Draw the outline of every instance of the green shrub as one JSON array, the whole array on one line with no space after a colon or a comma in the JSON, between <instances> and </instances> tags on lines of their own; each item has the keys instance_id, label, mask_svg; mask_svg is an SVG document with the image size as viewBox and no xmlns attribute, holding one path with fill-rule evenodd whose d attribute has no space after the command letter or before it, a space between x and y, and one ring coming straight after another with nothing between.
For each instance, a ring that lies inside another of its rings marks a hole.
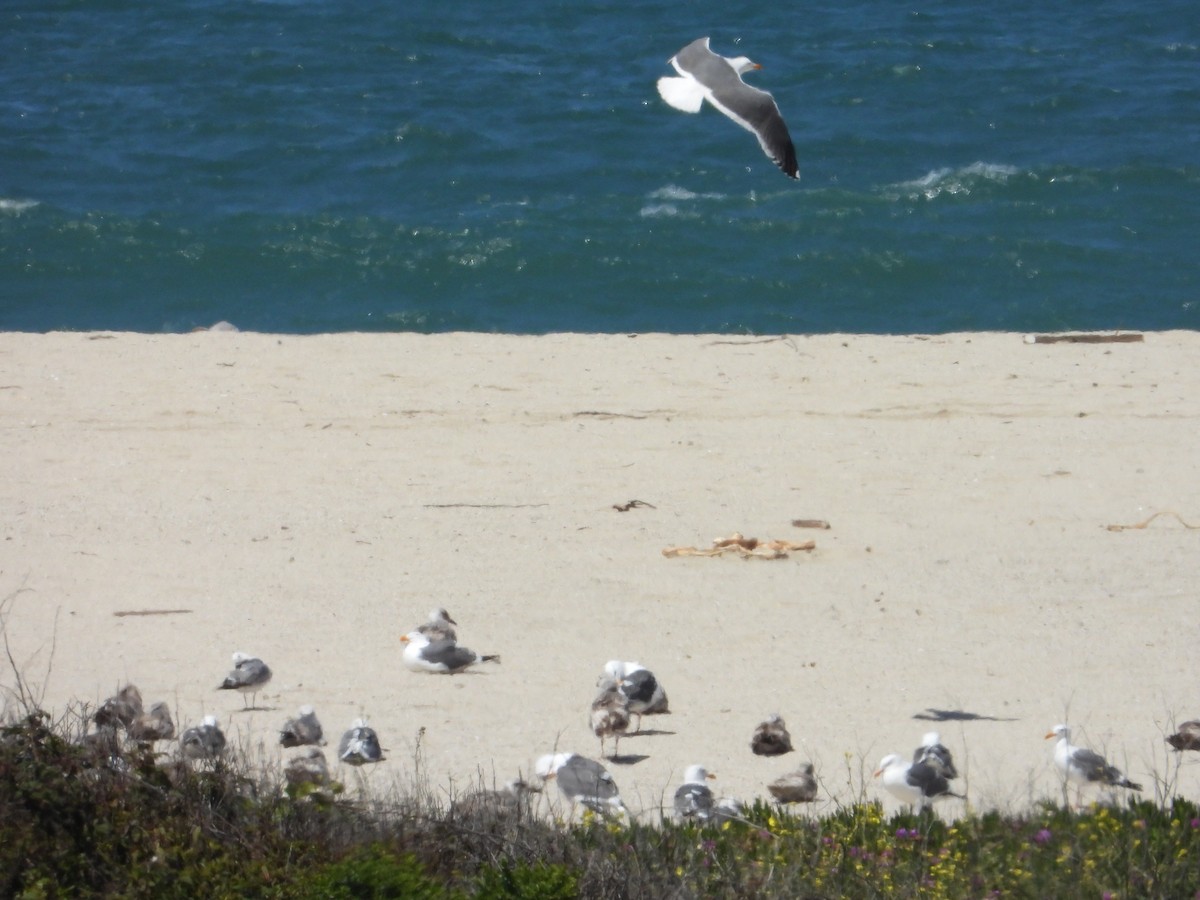
<instances>
[{"instance_id":1,"label":"green shrub","mask_svg":"<svg viewBox=\"0 0 1200 900\"><path fill-rule=\"evenodd\" d=\"M572 900L578 896L578 879L574 872L561 865L540 863L528 864L521 862L513 863L506 859L499 866L483 869L477 881L476 896L485 900Z\"/></svg>"},{"instance_id":2,"label":"green shrub","mask_svg":"<svg viewBox=\"0 0 1200 900\"><path fill-rule=\"evenodd\" d=\"M759 801L742 818L704 827L669 822L620 824L591 817L571 829L507 810L447 811L431 801L428 790L365 805L334 794L322 799L288 796L280 781L254 772L235 753L222 763L196 766L162 762L147 750L115 746L98 750L70 738L70 728L36 711L0 728L0 897L261 898L525 898L728 897L785 898L1134 897L1186 898L1200 896L1200 807L1186 798L1071 811L1047 802L1021 814L971 813L948 823L929 813L886 816L878 802L844 807L820 818L796 817Z\"/></svg>"}]
</instances>

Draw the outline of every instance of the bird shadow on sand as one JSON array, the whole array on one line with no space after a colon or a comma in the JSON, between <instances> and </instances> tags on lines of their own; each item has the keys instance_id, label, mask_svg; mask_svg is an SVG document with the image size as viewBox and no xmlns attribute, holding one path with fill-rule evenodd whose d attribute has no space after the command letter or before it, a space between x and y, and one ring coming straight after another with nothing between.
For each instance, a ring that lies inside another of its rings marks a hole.
<instances>
[{"instance_id":1,"label":"bird shadow on sand","mask_svg":"<svg viewBox=\"0 0 1200 900\"><path fill-rule=\"evenodd\" d=\"M606 757L607 761L617 765L634 765L643 761L650 757L645 754L621 754Z\"/></svg>"},{"instance_id":2,"label":"bird shadow on sand","mask_svg":"<svg viewBox=\"0 0 1200 900\"><path fill-rule=\"evenodd\" d=\"M926 708L924 711L914 714L913 719L937 722L964 721L1018 721L1013 717L999 717L960 710L949 710L933 708Z\"/></svg>"},{"instance_id":3,"label":"bird shadow on sand","mask_svg":"<svg viewBox=\"0 0 1200 900\"><path fill-rule=\"evenodd\" d=\"M234 710L232 714L256 712L273 712L278 710L278 707L262 706L252 705L254 706L247 706L240 709Z\"/></svg>"}]
</instances>

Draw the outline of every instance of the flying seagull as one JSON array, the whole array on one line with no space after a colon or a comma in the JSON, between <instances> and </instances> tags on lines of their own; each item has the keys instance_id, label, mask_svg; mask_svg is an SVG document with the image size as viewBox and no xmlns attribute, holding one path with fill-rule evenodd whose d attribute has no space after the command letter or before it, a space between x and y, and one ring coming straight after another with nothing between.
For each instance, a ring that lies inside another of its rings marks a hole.
<instances>
[{"instance_id":1,"label":"flying seagull","mask_svg":"<svg viewBox=\"0 0 1200 900\"><path fill-rule=\"evenodd\" d=\"M913 753L913 763L926 763L947 780L955 779L958 774L953 762L951 751L940 742L940 734L935 731L930 731L923 736L922 743Z\"/></svg>"},{"instance_id":2,"label":"flying seagull","mask_svg":"<svg viewBox=\"0 0 1200 900\"><path fill-rule=\"evenodd\" d=\"M757 755L770 756L785 754L793 750L790 734L787 729L783 719L777 714L773 714L766 720L758 725L752 737L751 744L752 752Z\"/></svg>"},{"instance_id":3,"label":"flying seagull","mask_svg":"<svg viewBox=\"0 0 1200 900\"><path fill-rule=\"evenodd\" d=\"M709 49L709 37L694 40L668 61L680 75L661 77L657 83L659 93L670 106L685 112L698 114L705 99L732 120L755 134L764 152L785 174L794 179L800 177L794 146L787 127L771 94L743 83L742 73L762 67L745 57L725 58Z\"/></svg>"},{"instance_id":4,"label":"flying seagull","mask_svg":"<svg viewBox=\"0 0 1200 900\"><path fill-rule=\"evenodd\" d=\"M459 645L453 640L440 640L432 641L419 631L413 631L401 637L401 641L406 645L403 651L403 663L413 671L434 673L453 674L463 671L469 667L482 662L500 662L499 654L483 655Z\"/></svg>"},{"instance_id":5,"label":"flying seagull","mask_svg":"<svg viewBox=\"0 0 1200 900\"><path fill-rule=\"evenodd\" d=\"M904 803L921 809L944 797L958 797L962 800L962 796L951 791L948 780L927 763L908 763L898 754L890 754L884 757L874 775L880 777L885 788Z\"/></svg>"},{"instance_id":6,"label":"flying seagull","mask_svg":"<svg viewBox=\"0 0 1200 900\"><path fill-rule=\"evenodd\" d=\"M685 821L696 821L702 823L710 821L715 816L715 804L713 794L705 781L716 777L699 765L691 765L685 770L683 782L674 794L674 808L677 815Z\"/></svg>"},{"instance_id":7,"label":"flying seagull","mask_svg":"<svg viewBox=\"0 0 1200 900\"><path fill-rule=\"evenodd\" d=\"M253 703L258 693L272 678L272 673L269 667L260 659L241 652L236 652L232 655L233 667L221 685L218 686L218 690L236 690L243 693L244 709L254 709ZM246 698L246 694L250 694L250 704Z\"/></svg>"},{"instance_id":8,"label":"flying seagull","mask_svg":"<svg viewBox=\"0 0 1200 900\"><path fill-rule=\"evenodd\" d=\"M1126 788L1136 791L1142 791L1142 786L1131 781L1115 767L1111 765L1100 755L1089 749L1070 744L1070 728L1064 724L1055 725L1044 737L1047 739L1057 738L1054 756L1055 764L1067 780L1075 782L1077 786L1077 803L1083 784L1100 784Z\"/></svg>"}]
</instances>

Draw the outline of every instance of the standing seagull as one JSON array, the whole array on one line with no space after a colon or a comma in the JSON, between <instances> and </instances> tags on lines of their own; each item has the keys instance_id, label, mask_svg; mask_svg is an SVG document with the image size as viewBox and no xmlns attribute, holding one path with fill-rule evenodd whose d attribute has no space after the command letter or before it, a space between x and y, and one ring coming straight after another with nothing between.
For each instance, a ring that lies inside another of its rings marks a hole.
<instances>
[{"instance_id":1,"label":"standing seagull","mask_svg":"<svg viewBox=\"0 0 1200 900\"><path fill-rule=\"evenodd\" d=\"M413 631L400 638L406 645L403 652L403 662L412 671L448 674L458 673L473 665L484 662L500 662L500 655L482 655L459 645L454 640L444 640L432 641L419 631Z\"/></svg>"},{"instance_id":2,"label":"standing seagull","mask_svg":"<svg viewBox=\"0 0 1200 900\"><path fill-rule=\"evenodd\" d=\"M716 777L699 765L691 765L685 770L683 782L674 794L674 806L676 814L685 821L692 820L702 823L710 821L715 816L715 807L713 794L705 781Z\"/></svg>"},{"instance_id":3,"label":"standing seagull","mask_svg":"<svg viewBox=\"0 0 1200 900\"><path fill-rule=\"evenodd\" d=\"M203 718L201 725L190 728L184 731L180 739L180 748L184 757L191 759L212 759L221 755L224 751L226 744L226 738L217 723L217 717L208 715Z\"/></svg>"},{"instance_id":4,"label":"standing seagull","mask_svg":"<svg viewBox=\"0 0 1200 900\"><path fill-rule=\"evenodd\" d=\"M818 784L814 774L814 767L812 763L806 763L802 767L771 782L767 786L772 797L781 804L788 803L811 802L815 800L818 792Z\"/></svg>"},{"instance_id":5,"label":"standing seagull","mask_svg":"<svg viewBox=\"0 0 1200 900\"><path fill-rule=\"evenodd\" d=\"M953 762L951 751L940 742L940 734L935 731L930 731L923 736L922 743L913 753L913 763L924 763L928 765L948 780L955 779L958 774Z\"/></svg>"},{"instance_id":6,"label":"standing seagull","mask_svg":"<svg viewBox=\"0 0 1200 900\"><path fill-rule=\"evenodd\" d=\"M665 714L670 713L668 699L664 690L654 674L636 662L624 662L617 660L609 660L605 666L605 676L616 681L621 694L626 700L629 712L637 716L637 727L634 733L641 733L641 716L646 715Z\"/></svg>"},{"instance_id":7,"label":"standing seagull","mask_svg":"<svg viewBox=\"0 0 1200 900\"><path fill-rule=\"evenodd\" d=\"M951 791L947 779L926 763L908 763L898 754L890 754L884 757L874 775L880 777L885 788L903 802L921 809L931 805L933 801L945 797L964 797Z\"/></svg>"},{"instance_id":8,"label":"standing seagull","mask_svg":"<svg viewBox=\"0 0 1200 900\"><path fill-rule=\"evenodd\" d=\"M658 79L657 88L664 101L676 109L690 113L698 113L705 99L736 123L755 134L764 152L785 174L794 179L799 177L798 163L793 142L778 107L770 94L746 84L741 77L743 73L763 67L745 57L725 58L710 50L708 36L692 42L669 60L680 77L666 76Z\"/></svg>"},{"instance_id":9,"label":"standing seagull","mask_svg":"<svg viewBox=\"0 0 1200 900\"><path fill-rule=\"evenodd\" d=\"M611 774L599 763L572 753L557 753L541 756L535 766L535 773L544 780L555 779L560 791L573 806L580 804L597 813L618 812L628 814Z\"/></svg>"},{"instance_id":10,"label":"standing seagull","mask_svg":"<svg viewBox=\"0 0 1200 900\"><path fill-rule=\"evenodd\" d=\"M619 751L619 738L627 732L630 722L630 716L627 700L620 692L616 681L606 676L599 683L600 690L592 703L589 722L593 731L601 740L601 756L604 756L605 738L611 735L614 739L614 760Z\"/></svg>"},{"instance_id":11,"label":"standing seagull","mask_svg":"<svg viewBox=\"0 0 1200 900\"><path fill-rule=\"evenodd\" d=\"M324 744L323 731L321 724L315 715L315 709L310 705L302 705L298 711L298 716L287 720L280 731L280 744L285 747L292 747Z\"/></svg>"},{"instance_id":12,"label":"standing seagull","mask_svg":"<svg viewBox=\"0 0 1200 900\"><path fill-rule=\"evenodd\" d=\"M338 757L342 762L355 766L359 766L383 761L382 751L375 731L367 725L365 719L359 718L354 721L349 729L343 735L339 744Z\"/></svg>"},{"instance_id":13,"label":"standing seagull","mask_svg":"<svg viewBox=\"0 0 1200 900\"><path fill-rule=\"evenodd\" d=\"M1129 780L1116 768L1111 765L1100 755L1089 749L1070 744L1070 728L1064 724L1058 724L1045 735L1046 739L1057 738L1054 756L1055 763L1067 780L1075 782L1077 786L1076 799L1077 805L1083 785L1094 783L1126 788L1136 791L1142 791L1142 786Z\"/></svg>"},{"instance_id":14,"label":"standing seagull","mask_svg":"<svg viewBox=\"0 0 1200 900\"><path fill-rule=\"evenodd\" d=\"M753 753L757 755L770 756L780 755L791 752L793 748L790 735L782 718L776 714L772 714L768 719L757 726L751 740L751 748Z\"/></svg>"},{"instance_id":15,"label":"standing seagull","mask_svg":"<svg viewBox=\"0 0 1200 900\"><path fill-rule=\"evenodd\" d=\"M258 693L272 678L272 673L269 667L260 659L241 652L236 652L231 656L234 666L217 690L237 690L243 694L244 709L254 709L253 703ZM248 704L246 694L251 696Z\"/></svg>"}]
</instances>

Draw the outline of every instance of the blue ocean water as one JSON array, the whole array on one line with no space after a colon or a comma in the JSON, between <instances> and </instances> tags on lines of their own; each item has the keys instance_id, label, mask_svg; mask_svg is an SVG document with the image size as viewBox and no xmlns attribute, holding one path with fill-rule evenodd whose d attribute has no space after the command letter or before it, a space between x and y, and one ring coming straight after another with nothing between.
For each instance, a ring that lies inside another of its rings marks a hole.
<instances>
[{"instance_id":1,"label":"blue ocean water","mask_svg":"<svg viewBox=\"0 0 1200 900\"><path fill-rule=\"evenodd\" d=\"M1200 16L1190 0L1007 2L781 4L703 0L430 3L371 0L9 0L0 20L0 330L113 329L172 332L227 319L244 329L300 333L363 330L470 331L876 332L1200 327ZM671 54L704 34L718 53L751 56L764 67L746 78L774 94L797 143L802 179L792 183L762 154L754 137L709 107L694 117L666 107L654 88Z\"/></svg>"}]
</instances>

